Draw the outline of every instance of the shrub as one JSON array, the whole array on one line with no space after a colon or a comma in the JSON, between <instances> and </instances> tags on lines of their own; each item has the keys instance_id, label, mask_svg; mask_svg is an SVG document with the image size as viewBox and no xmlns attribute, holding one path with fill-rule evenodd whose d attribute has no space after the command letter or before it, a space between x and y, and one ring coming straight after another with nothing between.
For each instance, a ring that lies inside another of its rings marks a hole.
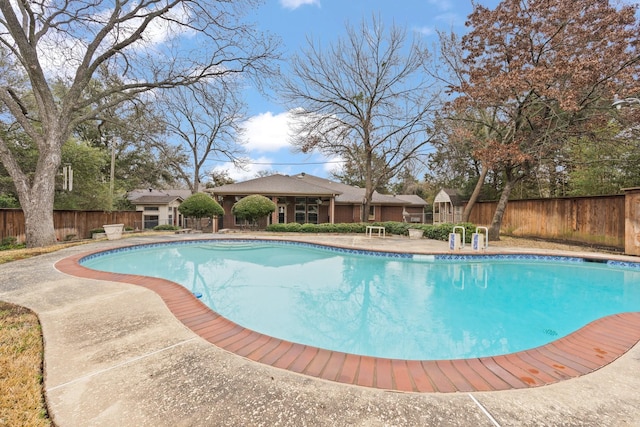
<instances>
[{"instance_id":1,"label":"shrub","mask_svg":"<svg viewBox=\"0 0 640 427\"><path fill-rule=\"evenodd\" d=\"M320 233L337 233L339 229L339 224L324 223L322 224L318 224L317 227L317 232Z\"/></svg>"},{"instance_id":2,"label":"shrub","mask_svg":"<svg viewBox=\"0 0 640 427\"><path fill-rule=\"evenodd\" d=\"M224 209L210 196L204 193L195 193L182 202L178 209L181 214L187 217L199 219L204 218L211 217L224 214Z\"/></svg>"},{"instance_id":3,"label":"shrub","mask_svg":"<svg viewBox=\"0 0 640 427\"><path fill-rule=\"evenodd\" d=\"M272 224L268 225L266 229L267 231L278 232L300 232L301 228L301 224L295 223L288 223L284 224Z\"/></svg>"},{"instance_id":4,"label":"shrub","mask_svg":"<svg viewBox=\"0 0 640 427\"><path fill-rule=\"evenodd\" d=\"M17 238L12 236L7 236L0 241L0 250L4 250L21 249L26 247L26 244L18 244L17 242Z\"/></svg>"},{"instance_id":5,"label":"shrub","mask_svg":"<svg viewBox=\"0 0 640 427\"><path fill-rule=\"evenodd\" d=\"M7 194L0 194L0 208L17 208L21 207L18 201L13 195Z\"/></svg>"},{"instance_id":6,"label":"shrub","mask_svg":"<svg viewBox=\"0 0 640 427\"><path fill-rule=\"evenodd\" d=\"M454 224L441 224L436 225L426 224L414 224L391 221L387 222L363 223L346 223L332 224L328 223L318 224L300 224L296 223L280 224L271 224L265 230L272 232L293 232L316 233L339 233L343 234L356 233L365 233L368 225L385 227L386 233L397 235L408 235L408 228L423 230L423 237L435 240L448 241L449 235L453 230ZM465 241L470 244L472 232L475 232L476 226L470 223L463 223L461 224L455 224L465 227Z\"/></svg>"},{"instance_id":7,"label":"shrub","mask_svg":"<svg viewBox=\"0 0 640 427\"><path fill-rule=\"evenodd\" d=\"M99 233L105 233L104 229L102 228L94 228L96 229L91 229L90 232L91 235Z\"/></svg>"},{"instance_id":8,"label":"shrub","mask_svg":"<svg viewBox=\"0 0 640 427\"><path fill-rule=\"evenodd\" d=\"M261 195L250 195L243 198L234 204L232 208L232 214L241 219L244 219L254 223L259 219L265 217L276 210L276 205L273 201L266 197Z\"/></svg>"},{"instance_id":9,"label":"shrub","mask_svg":"<svg viewBox=\"0 0 640 427\"><path fill-rule=\"evenodd\" d=\"M424 236L431 239L437 240L448 241L449 235L452 231L454 226L461 226L465 227L465 242L470 244L472 235L475 231L476 227L474 224L470 223L453 224L449 223L443 223L445 224L432 225L425 229Z\"/></svg>"},{"instance_id":10,"label":"shrub","mask_svg":"<svg viewBox=\"0 0 640 427\"><path fill-rule=\"evenodd\" d=\"M0 241L0 245L5 246L9 246L17 244L17 238L12 236L7 236Z\"/></svg>"},{"instance_id":11,"label":"shrub","mask_svg":"<svg viewBox=\"0 0 640 427\"><path fill-rule=\"evenodd\" d=\"M164 225L160 225L153 227L154 232L155 231L173 231L178 230L181 228L180 227L168 224L162 224Z\"/></svg>"},{"instance_id":12,"label":"shrub","mask_svg":"<svg viewBox=\"0 0 640 427\"><path fill-rule=\"evenodd\" d=\"M319 228L317 225L318 224L314 224L304 223L306 224L302 224L300 228L300 231L304 233L317 233Z\"/></svg>"},{"instance_id":13,"label":"shrub","mask_svg":"<svg viewBox=\"0 0 640 427\"><path fill-rule=\"evenodd\" d=\"M386 230L386 233L397 235L408 235L408 229L410 224L402 222L385 222L380 224L380 226L384 226Z\"/></svg>"}]
</instances>

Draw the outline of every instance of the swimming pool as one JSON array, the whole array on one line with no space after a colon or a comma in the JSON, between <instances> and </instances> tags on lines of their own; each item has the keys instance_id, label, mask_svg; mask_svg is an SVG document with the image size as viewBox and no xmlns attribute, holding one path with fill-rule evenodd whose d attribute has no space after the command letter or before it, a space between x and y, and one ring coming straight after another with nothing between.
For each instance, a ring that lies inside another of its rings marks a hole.
<instances>
[{"instance_id":1,"label":"swimming pool","mask_svg":"<svg viewBox=\"0 0 640 427\"><path fill-rule=\"evenodd\" d=\"M482 256L440 255L434 256L359 251L299 243L266 241L215 240L152 245L120 249L83 258L82 265L93 269L166 278L202 295L203 299L214 311L247 328L282 339L346 353L411 360L470 358L509 353L539 346L570 333L597 318L624 311L640 311L640 269L636 263L592 263L580 258L500 255Z\"/></svg>"}]
</instances>

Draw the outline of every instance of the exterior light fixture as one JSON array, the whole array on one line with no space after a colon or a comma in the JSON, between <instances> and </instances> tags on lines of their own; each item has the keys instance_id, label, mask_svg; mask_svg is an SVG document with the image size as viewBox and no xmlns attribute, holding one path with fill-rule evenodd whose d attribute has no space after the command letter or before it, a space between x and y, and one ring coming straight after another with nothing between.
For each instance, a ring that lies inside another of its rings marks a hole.
<instances>
[{"instance_id":1,"label":"exterior light fixture","mask_svg":"<svg viewBox=\"0 0 640 427\"><path fill-rule=\"evenodd\" d=\"M632 97L623 98L619 98L617 94L615 95L614 96L614 100L612 104L612 106L616 108L616 109L620 109L624 106L627 106L635 104L640 104L640 98Z\"/></svg>"}]
</instances>

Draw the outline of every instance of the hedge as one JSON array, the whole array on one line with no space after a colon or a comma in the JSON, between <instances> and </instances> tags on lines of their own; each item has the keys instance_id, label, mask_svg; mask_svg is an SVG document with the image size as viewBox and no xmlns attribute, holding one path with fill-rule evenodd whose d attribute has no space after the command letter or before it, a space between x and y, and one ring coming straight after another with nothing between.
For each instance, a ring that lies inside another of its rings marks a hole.
<instances>
[{"instance_id":1,"label":"hedge","mask_svg":"<svg viewBox=\"0 0 640 427\"><path fill-rule=\"evenodd\" d=\"M168 224L161 224L163 225L158 225L154 227L153 228L154 231L169 231L180 230L180 227Z\"/></svg>"},{"instance_id":2,"label":"hedge","mask_svg":"<svg viewBox=\"0 0 640 427\"><path fill-rule=\"evenodd\" d=\"M346 223L332 224L328 223L318 224L301 224L297 223L277 224L271 224L267 226L266 231L273 232L326 233L366 233L366 226L381 226L385 227L386 233L396 235L408 235L408 228L423 230L423 237L435 240L448 241L449 235L452 232L454 225L465 227L466 240L467 244L471 242L471 235L475 232L476 228L475 224L469 223L454 224L448 223L435 225L427 224L413 224L401 222L390 222L358 223Z\"/></svg>"}]
</instances>

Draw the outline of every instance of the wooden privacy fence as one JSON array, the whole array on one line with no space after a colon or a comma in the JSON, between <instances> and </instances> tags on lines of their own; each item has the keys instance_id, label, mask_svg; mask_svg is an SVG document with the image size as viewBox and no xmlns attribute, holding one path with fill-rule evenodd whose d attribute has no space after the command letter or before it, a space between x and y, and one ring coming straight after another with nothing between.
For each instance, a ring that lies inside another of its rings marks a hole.
<instances>
[{"instance_id":1,"label":"wooden privacy fence","mask_svg":"<svg viewBox=\"0 0 640 427\"><path fill-rule=\"evenodd\" d=\"M522 200L509 201L502 223L501 233L514 236L531 237L606 246L625 250L625 195L605 196ZM82 239L91 237L90 230L100 228L105 224L124 223L125 227L140 228L141 213L133 211L106 212L100 211L54 211L54 223L57 239L61 241L68 240L71 235ZM17 238L19 242L24 242L24 217L21 209L0 209L0 239L8 236ZM489 226L495 213L496 202L478 202L474 207L469 221L478 225Z\"/></svg>"},{"instance_id":2,"label":"wooden privacy fence","mask_svg":"<svg viewBox=\"0 0 640 427\"><path fill-rule=\"evenodd\" d=\"M605 246L625 250L625 196L621 195L607 196L579 197L546 199L518 200L509 201L501 225L501 234L582 243ZM498 202L479 202L474 207L470 217L470 223L486 226L490 225Z\"/></svg>"},{"instance_id":3,"label":"wooden privacy fence","mask_svg":"<svg viewBox=\"0 0 640 427\"><path fill-rule=\"evenodd\" d=\"M141 213L134 211L116 211L112 212L94 211L57 210L53 212L56 237L59 241L69 240L75 238L83 239L91 237L91 230L101 228L106 224L123 224L127 227L135 228L136 223L140 225ZM21 209L0 209L0 240L9 237L14 237L20 242L24 242L25 238L25 229L24 216Z\"/></svg>"}]
</instances>

